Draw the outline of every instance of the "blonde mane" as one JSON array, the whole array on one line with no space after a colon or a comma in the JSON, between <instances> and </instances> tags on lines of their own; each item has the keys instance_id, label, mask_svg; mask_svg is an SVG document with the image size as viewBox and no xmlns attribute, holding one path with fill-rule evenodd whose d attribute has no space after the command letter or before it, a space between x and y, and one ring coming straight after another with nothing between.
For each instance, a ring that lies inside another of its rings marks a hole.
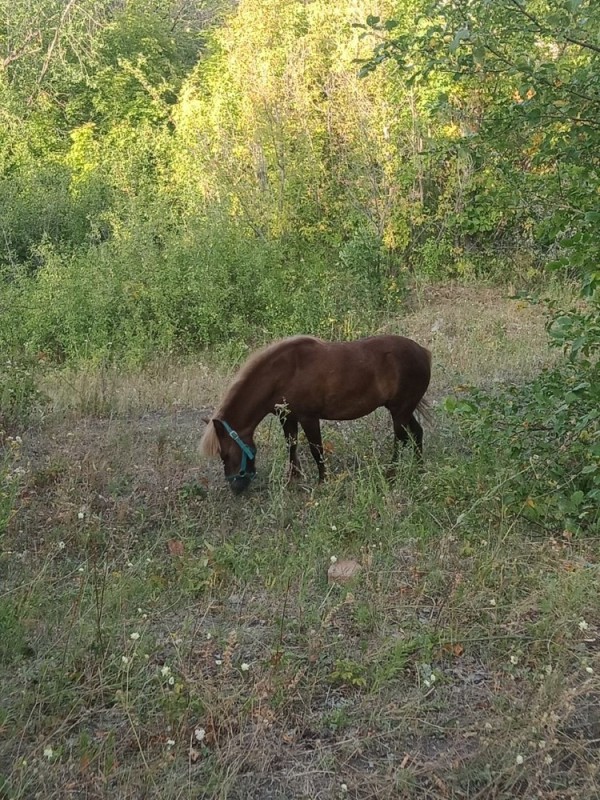
<instances>
[{"instance_id":1,"label":"blonde mane","mask_svg":"<svg viewBox=\"0 0 600 800\"><path fill-rule=\"evenodd\" d=\"M280 340L270 344L250 355L236 374L219 407L213 414L212 418L208 421L206 429L201 439L199 447L201 454L207 457L214 457L219 455L221 451L220 443L212 419L220 417L221 410L227 406L229 402L236 393L240 384L247 378L248 374L282 347L301 338L315 338L299 335Z\"/></svg>"},{"instance_id":2,"label":"blonde mane","mask_svg":"<svg viewBox=\"0 0 600 800\"><path fill-rule=\"evenodd\" d=\"M206 457L214 457L220 454L220 444L212 419L207 422L207 425L205 431L201 439L199 447L200 453Z\"/></svg>"}]
</instances>

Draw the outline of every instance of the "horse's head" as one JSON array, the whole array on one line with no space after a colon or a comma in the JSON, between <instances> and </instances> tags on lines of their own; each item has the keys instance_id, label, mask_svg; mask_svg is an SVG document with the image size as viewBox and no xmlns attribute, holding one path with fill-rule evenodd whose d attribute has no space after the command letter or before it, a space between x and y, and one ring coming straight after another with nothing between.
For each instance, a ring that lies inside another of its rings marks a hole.
<instances>
[{"instance_id":1,"label":"horse's head","mask_svg":"<svg viewBox=\"0 0 600 800\"><path fill-rule=\"evenodd\" d=\"M225 477L234 493L239 494L247 488L256 473L255 463L256 449L252 437L241 437L226 421L214 418L211 422L218 440L218 452L223 464Z\"/></svg>"}]
</instances>

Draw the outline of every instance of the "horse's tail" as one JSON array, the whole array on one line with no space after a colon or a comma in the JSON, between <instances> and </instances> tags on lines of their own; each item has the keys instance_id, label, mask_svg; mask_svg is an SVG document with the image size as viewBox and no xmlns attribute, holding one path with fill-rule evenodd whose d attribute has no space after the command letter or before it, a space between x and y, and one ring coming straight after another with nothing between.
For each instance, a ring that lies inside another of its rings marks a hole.
<instances>
[{"instance_id":1,"label":"horse's tail","mask_svg":"<svg viewBox=\"0 0 600 800\"><path fill-rule=\"evenodd\" d=\"M424 396L417 405L415 409L428 425L433 425L434 421L433 413L431 404L428 399Z\"/></svg>"},{"instance_id":2,"label":"horse's tail","mask_svg":"<svg viewBox=\"0 0 600 800\"><path fill-rule=\"evenodd\" d=\"M417 405L416 410L426 423L431 426L433 424L434 420L431 403L428 400L425 395L424 395ZM423 347L427 356L430 370L431 369L432 357L431 351Z\"/></svg>"},{"instance_id":3,"label":"horse's tail","mask_svg":"<svg viewBox=\"0 0 600 800\"><path fill-rule=\"evenodd\" d=\"M212 419L206 421L206 428L199 444L199 449L201 454L207 457L214 457L220 454L220 443Z\"/></svg>"}]
</instances>

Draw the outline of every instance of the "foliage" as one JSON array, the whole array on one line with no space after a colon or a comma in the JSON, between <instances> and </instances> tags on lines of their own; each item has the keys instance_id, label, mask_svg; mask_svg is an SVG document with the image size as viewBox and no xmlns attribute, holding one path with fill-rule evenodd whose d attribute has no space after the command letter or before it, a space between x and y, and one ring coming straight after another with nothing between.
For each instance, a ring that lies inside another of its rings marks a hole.
<instances>
[{"instance_id":1,"label":"foliage","mask_svg":"<svg viewBox=\"0 0 600 800\"><path fill-rule=\"evenodd\" d=\"M324 267L328 254L299 251L297 241L266 244L246 237L243 229L232 220L214 219L182 229L175 219L168 226L169 209L147 207L148 219L125 224L109 241L68 252L48 244L37 248L38 270L33 280L25 273L14 280L7 295L5 322L13 338L26 343L27 352L56 362L123 358L141 362L160 352L193 352L207 345L231 341L262 341L265 335L281 336L304 330L331 336L356 336L370 331L382 305L378 290L362 273L337 271ZM152 234L157 217L163 221L163 234L159 237Z\"/></svg>"},{"instance_id":2,"label":"foliage","mask_svg":"<svg viewBox=\"0 0 600 800\"><path fill-rule=\"evenodd\" d=\"M410 272L433 279L476 277L521 280L518 262L527 261L527 280L550 260L560 277L579 274L586 294L586 309L560 310L550 334L592 361L598 346L598 125L598 13L589 2L561 4L558 12L543 0L524 6L512 0L492 4L385 1L376 18L367 3L280 3L275 0L254 0L235 6L130 0L123 4L44 0L34 21L20 2L10 9L11 27L0 32L3 56L0 89L4 103L0 128L0 247L3 305L11 347L61 360L120 358L142 361L157 350L186 352L219 342L256 340L301 331L348 337L373 330L384 313L400 308ZM364 81L357 74L357 60L362 61Z\"/></svg>"},{"instance_id":3,"label":"foliage","mask_svg":"<svg viewBox=\"0 0 600 800\"><path fill-rule=\"evenodd\" d=\"M508 452L515 466L516 501L529 515L571 530L594 527L600 495L599 459L600 313L600 234L597 198L600 187L600 125L597 118L600 105L600 15L591 2L548 3L542 0L525 4L515 0L493 3L424 3L417 14L415 30L410 34L398 21L370 17L362 29L380 38L371 57L364 62L363 75L370 75L389 59L397 64L409 84L430 87L441 69L449 71L454 81L450 88L439 89L435 103L438 120L455 126L456 156L474 172L460 203L448 210L449 228L467 237L504 228L513 232L520 227L509 206L520 209L522 230L550 253L553 268L580 277L584 300L575 311L556 304L548 332L556 345L564 349L570 360L553 372L544 373L528 386L502 388L491 394L474 390L467 400L450 400L447 407L463 416L477 448Z\"/></svg>"},{"instance_id":4,"label":"foliage","mask_svg":"<svg viewBox=\"0 0 600 800\"><path fill-rule=\"evenodd\" d=\"M9 315L22 347L33 353L37 348L58 359L125 357L140 360L156 349L184 351L233 338L263 338L301 330L343 336L368 332L384 312L397 309L402 302L408 270L435 278L503 273L516 247L533 249L535 228L543 214L526 194L533 182L546 185L546 174L524 171L493 130L516 142L514 121L501 114L489 80L482 93L466 81L459 85L440 66L419 82L387 66L360 81L356 58L367 58L371 44L357 24L370 13L368 3L280 3L275 0L257 0L239 5L133 1L121 4L44 0L34 21L20 2L10 8L11 28L1 32L3 113L0 128L0 260L3 266L2 292L32 313ZM424 27L413 23L427 8L415 0L398 13L394 34L417 43ZM380 12L392 15L396 5L386 0ZM556 240L547 224L542 235Z\"/></svg>"},{"instance_id":5,"label":"foliage","mask_svg":"<svg viewBox=\"0 0 600 800\"><path fill-rule=\"evenodd\" d=\"M568 364L543 373L532 382L523 386L504 387L490 393L473 389L460 398L448 398L445 408L458 418L471 437L478 453L494 455L488 467L495 472L499 463L512 489L512 495L507 500L511 508L557 535L563 530L574 532L596 530L600 521L600 385L597 372L583 376L579 365Z\"/></svg>"},{"instance_id":6,"label":"foliage","mask_svg":"<svg viewBox=\"0 0 600 800\"><path fill-rule=\"evenodd\" d=\"M363 29L380 38L371 58L364 61L363 74L368 75L389 59L396 62L410 85L433 87L440 69L452 74L451 86L438 88L434 106L438 122L454 129L455 153L472 174L462 199L449 214L449 226L469 236L489 230L521 230L545 249L552 251L555 269L569 269L580 276L585 296L590 304L588 316L572 315L573 337L589 353L599 348L598 328L600 277L598 269L600 242L596 197L600 186L600 126L598 122L600 83L600 49L597 44L600 27L600 14L591 1L550 3L540 0L526 5L516 0L505 0L495 3L423 3L416 14L414 30L409 32L393 19L382 22L379 17L370 17ZM566 314L553 333L566 332Z\"/></svg>"}]
</instances>

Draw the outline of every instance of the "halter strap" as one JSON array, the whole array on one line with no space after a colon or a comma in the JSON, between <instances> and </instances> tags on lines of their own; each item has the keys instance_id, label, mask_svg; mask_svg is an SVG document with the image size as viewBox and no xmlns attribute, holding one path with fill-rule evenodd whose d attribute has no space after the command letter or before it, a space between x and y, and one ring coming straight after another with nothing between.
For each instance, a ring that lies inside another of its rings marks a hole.
<instances>
[{"instance_id":1,"label":"halter strap","mask_svg":"<svg viewBox=\"0 0 600 800\"><path fill-rule=\"evenodd\" d=\"M226 421L221 419L220 420L228 434L236 443L240 448L242 452L242 459L239 472L237 474L226 476L226 479L230 481L240 478L246 477L246 470L249 459L251 462L255 457L256 451L243 441L239 435ZM253 472L248 475L254 478L255 472Z\"/></svg>"}]
</instances>

